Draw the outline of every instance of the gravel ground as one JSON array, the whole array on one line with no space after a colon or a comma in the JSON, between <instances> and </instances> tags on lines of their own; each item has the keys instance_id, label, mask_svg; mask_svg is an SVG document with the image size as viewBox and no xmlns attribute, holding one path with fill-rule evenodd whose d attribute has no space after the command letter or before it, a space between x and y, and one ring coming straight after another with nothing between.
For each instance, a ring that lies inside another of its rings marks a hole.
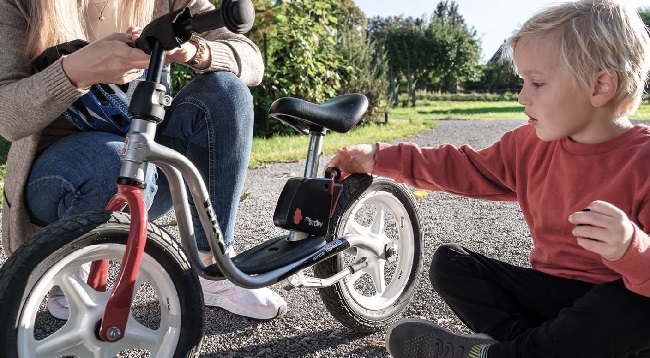
<instances>
[{"instance_id":1,"label":"gravel ground","mask_svg":"<svg viewBox=\"0 0 650 358\"><path fill-rule=\"evenodd\" d=\"M286 292L277 284L273 288L286 299L290 310L283 317L269 322L259 322L235 316L224 310L213 308L206 309L206 330L201 357L388 357L383 345L384 332L367 335L358 334L341 325L328 313L315 289L297 289ZM472 200L441 193L431 193L417 202L423 221L426 248L424 266L413 300L404 312L405 317L419 316L433 320L456 332L470 332L432 290L428 277L428 269L433 252L442 243L456 242L478 252L518 265L528 265L527 255L531 247L530 237L517 204ZM282 232L272 225L272 214L279 194L287 177L302 174L304 162L270 164L249 172L245 191L247 196L240 206L236 248L240 252ZM498 140L504 132L526 122L520 120L486 121L449 121L441 121L436 129L403 140L417 143L422 146L435 146L445 143L458 145L468 143L474 148L483 148ZM173 232L175 227L167 225L169 217L160 220L159 224ZM5 262L5 254L0 250L0 264ZM321 164L325 164L330 157L322 157Z\"/></svg>"}]
</instances>

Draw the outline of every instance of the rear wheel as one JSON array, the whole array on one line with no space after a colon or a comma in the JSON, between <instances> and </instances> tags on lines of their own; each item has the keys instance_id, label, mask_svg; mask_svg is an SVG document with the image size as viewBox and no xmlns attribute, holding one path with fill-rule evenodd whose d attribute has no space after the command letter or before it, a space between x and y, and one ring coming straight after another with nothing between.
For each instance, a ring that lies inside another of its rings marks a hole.
<instances>
[{"instance_id":1,"label":"rear wheel","mask_svg":"<svg viewBox=\"0 0 650 358\"><path fill-rule=\"evenodd\" d=\"M94 212L65 219L44 228L19 248L0 269L0 306L4 316L0 323L0 341L3 347L3 353L10 357L53 357L57 356L90 357L114 357L119 354L128 355L131 351L140 356L147 352L153 357L182 357L198 355L203 332L203 299L197 276L180 246L168 235L154 225L149 223L146 246L135 288L134 301L123 339L112 344L97 339L98 325L103 316L105 306L112 290L124 252L129 230L130 216L124 213ZM106 292L97 292L85 282L80 267L93 261L109 259L109 278ZM49 314L46 304L54 286L59 286L69 304L69 320L59 320Z\"/></svg>"},{"instance_id":2,"label":"rear wheel","mask_svg":"<svg viewBox=\"0 0 650 358\"><path fill-rule=\"evenodd\" d=\"M344 179L344 190L339 199L330 222L329 241L350 234L358 234L381 241L388 248L386 258L378 257L358 248L352 248L315 266L315 275L322 278L330 277L354 263L364 260L368 263L367 267L357 271L331 287L320 289L320 293L325 305L332 315L349 328L362 332L373 332L383 329L395 321L411 299L422 265L423 243L420 223L412 193L404 186L389 180L356 173Z\"/></svg>"}]
</instances>

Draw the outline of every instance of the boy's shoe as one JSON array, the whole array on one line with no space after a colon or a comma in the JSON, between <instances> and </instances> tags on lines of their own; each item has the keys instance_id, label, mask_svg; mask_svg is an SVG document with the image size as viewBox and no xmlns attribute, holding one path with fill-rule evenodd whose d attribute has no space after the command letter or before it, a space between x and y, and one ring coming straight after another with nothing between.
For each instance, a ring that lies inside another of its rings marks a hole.
<instances>
[{"instance_id":1,"label":"boy's shoe","mask_svg":"<svg viewBox=\"0 0 650 358\"><path fill-rule=\"evenodd\" d=\"M287 305L284 299L275 292L268 288L252 289L248 289L236 286L228 280L213 281L204 279L199 276L199 280L202 287L204 298L204 302L206 306L219 307L238 315L260 320L269 320L283 315L287 310Z\"/></svg>"},{"instance_id":2,"label":"boy's shoe","mask_svg":"<svg viewBox=\"0 0 650 358\"><path fill-rule=\"evenodd\" d=\"M402 358L406 357L413 358L420 357L443 358L484 358L483 349L499 342L484 334L459 335L441 327L430 321L417 318L410 318L395 322L389 329L386 335L386 346L389 353L396 358Z\"/></svg>"}]
</instances>

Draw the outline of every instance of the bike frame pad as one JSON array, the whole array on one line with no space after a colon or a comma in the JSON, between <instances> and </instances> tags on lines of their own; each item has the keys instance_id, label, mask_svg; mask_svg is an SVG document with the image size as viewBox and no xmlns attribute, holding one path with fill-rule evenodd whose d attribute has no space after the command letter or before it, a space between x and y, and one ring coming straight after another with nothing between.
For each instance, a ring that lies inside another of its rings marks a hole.
<instances>
[{"instance_id":1,"label":"bike frame pad","mask_svg":"<svg viewBox=\"0 0 650 358\"><path fill-rule=\"evenodd\" d=\"M296 241L290 241L287 235L269 240L238 255L232 259L236 267L243 272L247 274L262 274L294 263L312 254L321 248L327 243L323 236L310 236L304 239Z\"/></svg>"}]
</instances>

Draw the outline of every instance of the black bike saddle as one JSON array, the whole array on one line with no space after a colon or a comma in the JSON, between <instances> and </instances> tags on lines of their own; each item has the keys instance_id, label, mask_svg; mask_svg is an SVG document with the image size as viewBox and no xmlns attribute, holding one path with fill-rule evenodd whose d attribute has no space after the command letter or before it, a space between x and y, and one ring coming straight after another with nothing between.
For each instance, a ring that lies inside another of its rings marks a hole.
<instances>
[{"instance_id":1,"label":"black bike saddle","mask_svg":"<svg viewBox=\"0 0 650 358\"><path fill-rule=\"evenodd\" d=\"M351 130L361 119L366 112L368 105L368 101L365 95L361 94L346 94L331 99L321 104L317 104L305 101L300 99L287 97L278 99L271 105L269 114L273 117L290 126L299 132L305 134L309 134L310 127L314 125L320 126L341 133L345 133Z\"/></svg>"}]
</instances>

